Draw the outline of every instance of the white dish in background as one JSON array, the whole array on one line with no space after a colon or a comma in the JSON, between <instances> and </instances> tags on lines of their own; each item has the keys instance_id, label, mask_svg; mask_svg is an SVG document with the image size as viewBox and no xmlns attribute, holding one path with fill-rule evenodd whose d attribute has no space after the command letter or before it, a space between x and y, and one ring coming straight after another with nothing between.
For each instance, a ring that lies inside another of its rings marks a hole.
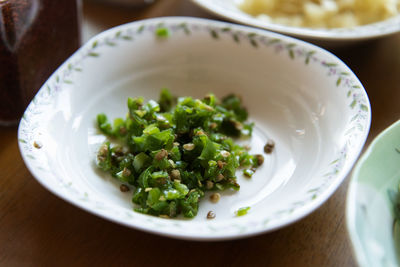
<instances>
[{"instance_id":1,"label":"white dish in background","mask_svg":"<svg viewBox=\"0 0 400 267\"><path fill-rule=\"evenodd\" d=\"M250 15L242 11L238 6L241 0L191 0L196 4L212 13L216 15L235 22L261 28L307 40L323 45L331 47L344 45L366 40L378 38L399 32L400 30L400 15L391 18L383 21L366 25L349 28L321 29L316 29L301 27L286 26L284 25L268 22Z\"/></svg>"},{"instance_id":2,"label":"white dish in background","mask_svg":"<svg viewBox=\"0 0 400 267\"><path fill-rule=\"evenodd\" d=\"M370 105L366 93L358 79L344 63L325 50L292 38L261 30L216 21L183 17L171 17L139 21L114 28L97 35L67 60L45 83L27 109L20 123L18 135L21 153L27 166L37 180L50 191L69 202L96 215L127 226L154 233L183 239L210 240L232 239L268 232L299 220L319 207L338 187L351 169L365 142L370 126ZM276 141L276 148L252 179L244 179L240 171L237 176L242 189L237 193L225 192L219 203L212 205L205 197L200 204L199 214L194 220L164 219L134 212L130 199L131 193L120 193L118 184L109 176L98 171L94 164L96 151L105 138L95 127L95 116L102 111L112 118L126 114L126 100L128 96L143 96L147 99L157 98L162 87L168 87L175 95L200 97L212 91L219 97L229 93L240 93L256 128L252 140L252 152L259 153L269 137ZM245 216L236 218L234 211L243 206L250 206L252 210ZM156 32L159 27L167 28L171 35L167 38L157 36ZM206 220L208 210L216 211L217 217L213 220ZM43 144L40 149L34 147L35 141Z\"/></svg>"}]
</instances>

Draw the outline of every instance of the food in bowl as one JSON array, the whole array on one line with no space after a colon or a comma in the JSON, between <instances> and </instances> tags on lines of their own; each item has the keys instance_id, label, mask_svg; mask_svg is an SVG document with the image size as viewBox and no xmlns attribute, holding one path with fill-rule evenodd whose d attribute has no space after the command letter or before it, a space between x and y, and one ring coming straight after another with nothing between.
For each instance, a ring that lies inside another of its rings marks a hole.
<instances>
[{"instance_id":1,"label":"food in bowl","mask_svg":"<svg viewBox=\"0 0 400 267\"><path fill-rule=\"evenodd\" d=\"M397 189L389 188L388 191L388 195L392 205L393 217L394 217L393 224L393 237L395 248L397 253L400 253L400 184L395 188ZM400 148L395 148L396 152L400 154Z\"/></svg>"},{"instance_id":2,"label":"food in bowl","mask_svg":"<svg viewBox=\"0 0 400 267\"><path fill-rule=\"evenodd\" d=\"M213 95L209 94L201 100L188 97L182 97L177 100L167 89L161 91L159 102L151 100L144 104L143 98L128 98L128 113L125 120L121 118L115 119L113 125L109 123L106 114L99 114L97 118L98 128L109 137L117 140L124 145L112 145L108 140L100 147L97 157L97 165L104 171L108 172L123 183L120 188L123 193L130 190L129 185L135 187L132 200L138 207L134 210L143 213L163 217L175 217L180 214L190 219L197 215L199 203L205 191L213 191L229 189L239 190L240 186L236 181L236 170L239 166L248 168L243 171L244 175L251 177L264 160L263 155L251 155L247 152L248 147L236 144L231 137L244 138L252 136L253 123L247 122L248 113L243 106L239 97L232 94L227 96L221 101ZM218 202L220 195L216 192L209 197L213 203Z\"/></svg>"},{"instance_id":3,"label":"food in bowl","mask_svg":"<svg viewBox=\"0 0 400 267\"><path fill-rule=\"evenodd\" d=\"M291 26L317 28L340 28L353 27L381 21L399 14L400 6L400 1L396 0L244 0L240 5L241 10L258 18L270 22Z\"/></svg>"},{"instance_id":4,"label":"food in bowl","mask_svg":"<svg viewBox=\"0 0 400 267\"><path fill-rule=\"evenodd\" d=\"M395 223L399 221L400 223L400 183L399 186L395 189L397 190L391 189L388 190L389 199L390 199L393 206L393 210L395 219Z\"/></svg>"}]
</instances>

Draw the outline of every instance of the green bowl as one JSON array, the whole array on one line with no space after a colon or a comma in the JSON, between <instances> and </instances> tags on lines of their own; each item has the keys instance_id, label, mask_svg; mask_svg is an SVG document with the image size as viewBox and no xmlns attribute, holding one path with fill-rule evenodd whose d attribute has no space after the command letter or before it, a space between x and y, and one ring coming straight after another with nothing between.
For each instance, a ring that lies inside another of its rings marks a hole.
<instances>
[{"instance_id":1,"label":"green bowl","mask_svg":"<svg viewBox=\"0 0 400 267\"><path fill-rule=\"evenodd\" d=\"M361 267L398 266L400 262L397 255L400 255L398 248L400 243L399 224L395 222L393 205L389 197L388 191L393 190L398 191L400 180L400 134L400 121L397 121L378 136L372 143L355 167L350 184L347 199L347 227L353 245L353 249L358 263Z\"/></svg>"}]
</instances>

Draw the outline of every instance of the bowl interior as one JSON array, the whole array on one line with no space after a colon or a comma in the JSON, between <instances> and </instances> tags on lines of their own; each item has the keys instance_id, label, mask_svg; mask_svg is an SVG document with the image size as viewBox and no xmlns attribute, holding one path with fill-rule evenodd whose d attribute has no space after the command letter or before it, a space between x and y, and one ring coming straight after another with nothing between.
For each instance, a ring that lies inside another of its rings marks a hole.
<instances>
[{"instance_id":1,"label":"bowl interior","mask_svg":"<svg viewBox=\"0 0 400 267\"><path fill-rule=\"evenodd\" d=\"M30 139L26 143L38 141L44 145L40 151L29 150L42 160L40 170L36 170L34 164L30 165L39 180L49 188L75 204L78 197L98 208L97 214L110 218L107 212L111 209L119 214L110 219L151 231L164 231L146 226L138 226L137 222L150 220L166 227L178 222L184 229L167 230L177 235L189 234L211 238L198 229L204 227L211 229L224 228L225 232L214 233L214 238L232 235L232 233L273 229L300 218L322 203L339 185L354 162L365 140L369 127L369 104L368 99L360 83L347 67L335 57L322 49L285 37L224 23L184 18L165 18L130 24L106 32L94 38L58 70L41 90L36 99L27 111L27 118L21 122L21 128L26 123L32 124L29 117L40 116L39 127L28 134ZM276 149L271 155L265 155L265 163L251 179L247 179L238 171L238 182L242 185L239 192L226 191L218 204L212 204L205 197L201 203L198 216L192 220L166 220L132 212L131 193L120 193L118 184L111 177L98 171L95 165L96 151L105 139L95 127L95 116L104 111L111 119L125 116L127 97L143 96L147 99L157 99L160 89L167 87L177 96L201 97L211 92L221 97L232 92L241 95L250 115L250 120L255 122L256 126L253 137L243 141L251 144L251 153L263 153L263 147L269 138L276 142ZM234 211L243 206L251 206L249 214L241 218L235 217ZM170 37L158 37L156 33L160 25L169 29ZM214 221L207 221L206 214L211 209L218 215ZM36 107L42 108L40 115L31 114ZM118 216L122 213L130 218L126 220ZM140 219L129 220L133 216Z\"/></svg>"}]
</instances>

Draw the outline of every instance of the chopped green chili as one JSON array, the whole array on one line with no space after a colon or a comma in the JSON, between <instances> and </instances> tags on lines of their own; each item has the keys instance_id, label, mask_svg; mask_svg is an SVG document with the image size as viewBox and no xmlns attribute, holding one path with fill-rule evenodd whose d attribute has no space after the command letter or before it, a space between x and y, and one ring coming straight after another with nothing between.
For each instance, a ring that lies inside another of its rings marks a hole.
<instances>
[{"instance_id":1,"label":"chopped green chili","mask_svg":"<svg viewBox=\"0 0 400 267\"><path fill-rule=\"evenodd\" d=\"M125 184L131 185L134 189L132 201L136 206L135 211L147 214L164 217L175 217L180 214L189 218L195 217L198 211L199 201L204 195L205 191L230 189L239 190L240 186L236 181L236 168L241 167L246 167L252 170L262 164L259 155L251 155L247 152L248 148L243 147L235 143L233 137L248 137L252 135L253 124L247 122L248 115L246 109L242 105L240 98L232 94L220 100L211 94L202 99L194 99L190 97L175 98L167 89L162 89L159 102L152 100L145 102L143 98L129 98L127 102L128 108L128 113L125 119L117 118L111 124L105 114L98 114L97 119L98 129L111 140L117 140L125 146L113 145L108 141L103 144L98 151L97 160L97 166ZM238 210L238 216L244 215L248 210ZM129 187L123 187L122 191L128 191Z\"/></svg>"},{"instance_id":2,"label":"chopped green chili","mask_svg":"<svg viewBox=\"0 0 400 267\"><path fill-rule=\"evenodd\" d=\"M157 28L156 31L156 35L159 37L167 37L171 34L170 33L169 29L164 27L159 27L161 28Z\"/></svg>"},{"instance_id":3,"label":"chopped green chili","mask_svg":"<svg viewBox=\"0 0 400 267\"><path fill-rule=\"evenodd\" d=\"M255 172L255 170L251 168L252 169L245 169L244 168L243 173L246 177L251 178Z\"/></svg>"},{"instance_id":4,"label":"chopped green chili","mask_svg":"<svg viewBox=\"0 0 400 267\"><path fill-rule=\"evenodd\" d=\"M243 216L247 214L250 209L250 207L244 207L240 208L240 209L236 211L236 215L239 216Z\"/></svg>"}]
</instances>

